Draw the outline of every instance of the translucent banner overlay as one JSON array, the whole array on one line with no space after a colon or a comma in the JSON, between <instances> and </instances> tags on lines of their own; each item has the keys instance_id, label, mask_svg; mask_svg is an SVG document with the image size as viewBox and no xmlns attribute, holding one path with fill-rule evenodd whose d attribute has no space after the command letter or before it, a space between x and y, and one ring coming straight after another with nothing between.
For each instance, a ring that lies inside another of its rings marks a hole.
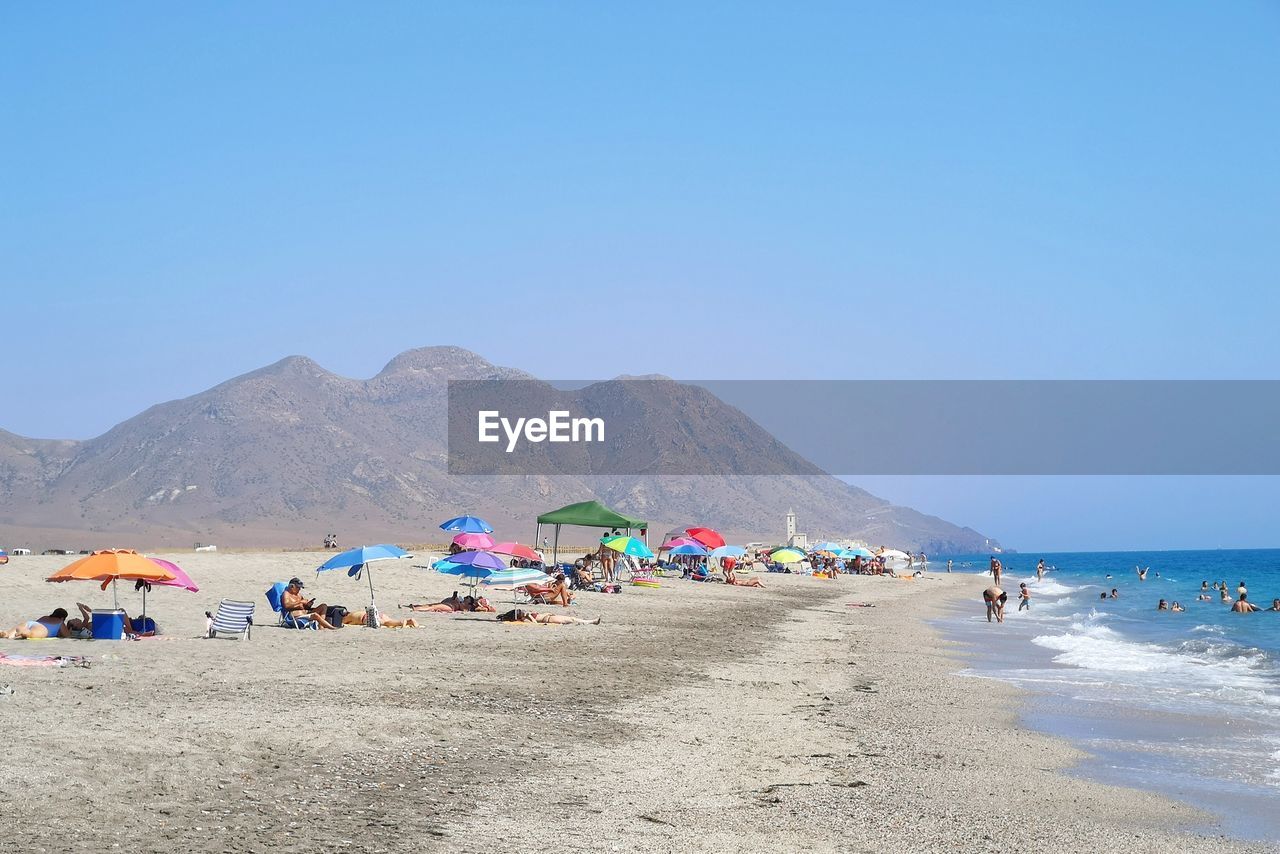
<instances>
[{"instance_id":1,"label":"translucent banner overlay","mask_svg":"<svg viewBox=\"0 0 1280 854\"><path fill-rule=\"evenodd\" d=\"M624 379L596 382L545 382L534 380L458 380L449 382L449 472L470 475L777 475L781 474L1022 475L1271 475L1280 474L1280 381L801 381Z\"/></svg>"}]
</instances>

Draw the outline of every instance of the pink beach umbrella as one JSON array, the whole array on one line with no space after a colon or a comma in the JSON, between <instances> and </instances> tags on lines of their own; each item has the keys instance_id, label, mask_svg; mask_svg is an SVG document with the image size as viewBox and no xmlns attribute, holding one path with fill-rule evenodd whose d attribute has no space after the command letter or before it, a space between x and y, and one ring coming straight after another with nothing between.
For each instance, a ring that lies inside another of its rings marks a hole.
<instances>
[{"instance_id":1,"label":"pink beach umbrella","mask_svg":"<svg viewBox=\"0 0 1280 854\"><path fill-rule=\"evenodd\" d=\"M146 619L146 602L147 592L152 585L177 587L192 592L198 592L199 588L186 572L172 562L157 558L149 557L148 560L162 567L174 575L173 579L157 580L148 582L140 580L136 586L141 587L143 596L142 613L142 619Z\"/></svg>"},{"instance_id":2,"label":"pink beach umbrella","mask_svg":"<svg viewBox=\"0 0 1280 854\"><path fill-rule=\"evenodd\" d=\"M531 547L513 542L505 542L492 545L486 550L499 554L539 562L543 560L542 555Z\"/></svg>"},{"instance_id":3,"label":"pink beach umbrella","mask_svg":"<svg viewBox=\"0 0 1280 854\"><path fill-rule=\"evenodd\" d=\"M487 533L462 533L455 536L451 542L461 548L471 550L490 550L495 545L495 541L491 535Z\"/></svg>"},{"instance_id":4,"label":"pink beach umbrella","mask_svg":"<svg viewBox=\"0 0 1280 854\"><path fill-rule=\"evenodd\" d=\"M686 545L692 545L701 547L704 545L697 540L690 537L673 537L661 545L659 550L669 550Z\"/></svg>"}]
</instances>

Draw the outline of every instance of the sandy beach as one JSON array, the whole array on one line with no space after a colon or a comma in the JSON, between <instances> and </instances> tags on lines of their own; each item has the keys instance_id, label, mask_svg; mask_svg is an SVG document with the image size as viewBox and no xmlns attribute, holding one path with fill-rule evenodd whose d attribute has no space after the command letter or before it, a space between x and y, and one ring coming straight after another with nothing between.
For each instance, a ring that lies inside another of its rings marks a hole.
<instances>
[{"instance_id":1,"label":"sandy beach","mask_svg":"<svg viewBox=\"0 0 1280 854\"><path fill-rule=\"evenodd\" d=\"M339 572L316 576L317 553L171 555L203 586L200 593L155 589L147 601L165 636L132 642L0 641L6 654L85 656L90 667L0 667L0 720L9 743L0 760L0 834L19 850L62 851L74 845L139 851L512 850L549 846L562 850L1065 851L1268 851L1220 837L1206 814L1155 795L1088 782L1061 773L1079 757L1067 744L1017 726L1018 690L964 675L963 650L948 647L926 621L960 600L977 602L978 576L932 574L919 580L764 575L764 591L670 580L657 590L627 587L622 595L583 593L567 613L604 619L600 626L508 626L481 615L421 615L418 630L295 631L278 628L262 594L271 582L299 574L319 599L359 608L369 588ZM91 584L44 583L68 558L22 557L0 569L5 595L0 614L5 627L78 601L109 607L112 595ZM457 587L454 579L410 566L421 558L375 569L379 605L395 617L397 603L438 600ZM202 639L206 611L224 597L254 600L258 625L249 641ZM121 604L136 614L139 595L121 588Z\"/></svg>"}]
</instances>

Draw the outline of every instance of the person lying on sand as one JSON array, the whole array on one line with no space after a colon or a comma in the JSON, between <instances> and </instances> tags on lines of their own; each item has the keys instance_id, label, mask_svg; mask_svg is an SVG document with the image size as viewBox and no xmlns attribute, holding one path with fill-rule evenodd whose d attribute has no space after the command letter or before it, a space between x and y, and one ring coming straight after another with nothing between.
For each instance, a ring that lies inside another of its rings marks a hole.
<instances>
[{"instance_id":1,"label":"person lying on sand","mask_svg":"<svg viewBox=\"0 0 1280 854\"><path fill-rule=\"evenodd\" d=\"M392 619L384 612L379 611L378 616L379 626L383 628L417 628L418 624L415 619L396 620ZM349 612L345 614L342 621L344 625L360 626L365 625L365 612L356 613Z\"/></svg>"},{"instance_id":2,"label":"person lying on sand","mask_svg":"<svg viewBox=\"0 0 1280 854\"><path fill-rule=\"evenodd\" d=\"M489 612L496 613L496 609L484 596L474 597L469 595L463 598L463 606L462 610L472 612Z\"/></svg>"},{"instance_id":3,"label":"person lying on sand","mask_svg":"<svg viewBox=\"0 0 1280 854\"><path fill-rule=\"evenodd\" d=\"M534 612L521 609L513 609L497 616L498 621L509 622L563 625L575 624L588 625L598 625L602 622L600 616L592 620L564 615Z\"/></svg>"},{"instance_id":4,"label":"person lying on sand","mask_svg":"<svg viewBox=\"0 0 1280 854\"><path fill-rule=\"evenodd\" d=\"M306 599L300 594L305 584L298 578L294 576L289 582L281 598L281 607L284 614L295 619L311 619L322 629L333 630L337 628L326 619L328 606L324 604L317 605L314 598Z\"/></svg>"},{"instance_id":5,"label":"person lying on sand","mask_svg":"<svg viewBox=\"0 0 1280 854\"><path fill-rule=\"evenodd\" d=\"M1247 593L1241 593L1238 600L1232 605L1231 611L1238 613L1248 613L1255 612L1260 610L1257 606L1247 601Z\"/></svg>"},{"instance_id":6,"label":"person lying on sand","mask_svg":"<svg viewBox=\"0 0 1280 854\"><path fill-rule=\"evenodd\" d=\"M70 631L66 625L68 613L64 608L57 608L48 614L33 620L27 621L11 630L0 635L8 639L40 639L62 637L70 637Z\"/></svg>"},{"instance_id":7,"label":"person lying on sand","mask_svg":"<svg viewBox=\"0 0 1280 854\"><path fill-rule=\"evenodd\" d=\"M82 617L67 619L68 636L85 639L92 639L92 609L85 603L75 603ZM135 635L149 637L158 634L158 628L153 620L149 620L142 618L132 618L122 610L124 632Z\"/></svg>"},{"instance_id":8,"label":"person lying on sand","mask_svg":"<svg viewBox=\"0 0 1280 854\"><path fill-rule=\"evenodd\" d=\"M731 585L738 586L764 588L764 586L757 577L744 580L736 576L735 570L737 563L735 559L731 557L727 557L722 560L721 568L725 583Z\"/></svg>"}]
</instances>

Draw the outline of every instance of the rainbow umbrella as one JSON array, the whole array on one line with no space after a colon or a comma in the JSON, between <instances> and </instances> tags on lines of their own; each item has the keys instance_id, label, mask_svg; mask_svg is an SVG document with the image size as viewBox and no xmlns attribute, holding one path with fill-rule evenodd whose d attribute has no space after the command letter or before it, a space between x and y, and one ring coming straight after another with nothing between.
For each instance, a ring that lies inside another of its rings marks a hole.
<instances>
[{"instance_id":1,"label":"rainbow umbrella","mask_svg":"<svg viewBox=\"0 0 1280 854\"><path fill-rule=\"evenodd\" d=\"M712 529L703 527L691 527L686 530L688 535L703 545L709 548L716 548L725 545L725 540L719 533Z\"/></svg>"},{"instance_id":2,"label":"rainbow umbrella","mask_svg":"<svg viewBox=\"0 0 1280 854\"><path fill-rule=\"evenodd\" d=\"M634 537L626 536L617 536L601 538L601 543L610 549L630 556L644 558L653 558L654 554L644 542Z\"/></svg>"},{"instance_id":3,"label":"rainbow umbrella","mask_svg":"<svg viewBox=\"0 0 1280 854\"><path fill-rule=\"evenodd\" d=\"M781 564L798 563L804 560L806 556L803 552L797 549L789 547L785 547L774 550L770 554L771 559Z\"/></svg>"},{"instance_id":4,"label":"rainbow umbrella","mask_svg":"<svg viewBox=\"0 0 1280 854\"><path fill-rule=\"evenodd\" d=\"M489 550L495 545L495 541L491 534L487 533L471 533L461 533L455 536L451 542L463 549L472 550Z\"/></svg>"}]
</instances>

